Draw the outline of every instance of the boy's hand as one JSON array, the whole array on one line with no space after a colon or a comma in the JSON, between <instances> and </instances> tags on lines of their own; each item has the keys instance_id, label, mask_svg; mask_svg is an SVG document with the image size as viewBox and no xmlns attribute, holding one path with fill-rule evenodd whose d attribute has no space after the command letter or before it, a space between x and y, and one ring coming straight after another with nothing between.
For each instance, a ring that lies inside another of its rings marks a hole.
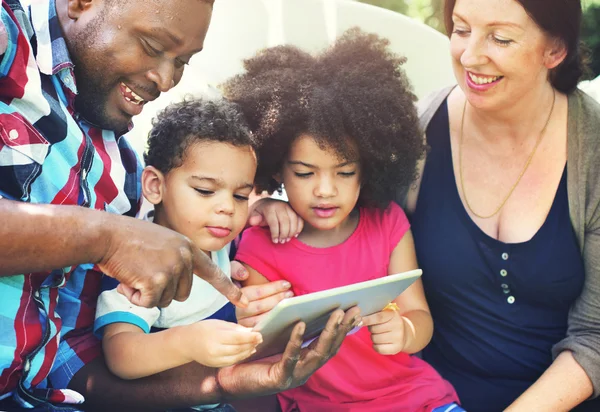
<instances>
[{"instance_id":1,"label":"boy's hand","mask_svg":"<svg viewBox=\"0 0 600 412\"><path fill-rule=\"evenodd\" d=\"M301 232L303 228L304 222L293 210L287 202L282 201L270 198L265 198L257 201L251 206L249 212L248 225L253 226L268 226L270 230L273 243L286 243Z\"/></svg>"},{"instance_id":2,"label":"boy's hand","mask_svg":"<svg viewBox=\"0 0 600 412\"><path fill-rule=\"evenodd\" d=\"M368 327L373 345L374 350L379 353L385 355L392 355L403 351L409 344L409 340L412 336L410 332L406 327L408 320L401 315L397 310L384 310L379 312L362 318L363 325Z\"/></svg>"},{"instance_id":3,"label":"boy's hand","mask_svg":"<svg viewBox=\"0 0 600 412\"><path fill-rule=\"evenodd\" d=\"M182 343L182 352L190 361L194 361L209 367L221 368L238 363L256 352L256 346L262 342L261 334L250 329L234 323L213 319L209 319L185 326L185 337Z\"/></svg>"}]
</instances>

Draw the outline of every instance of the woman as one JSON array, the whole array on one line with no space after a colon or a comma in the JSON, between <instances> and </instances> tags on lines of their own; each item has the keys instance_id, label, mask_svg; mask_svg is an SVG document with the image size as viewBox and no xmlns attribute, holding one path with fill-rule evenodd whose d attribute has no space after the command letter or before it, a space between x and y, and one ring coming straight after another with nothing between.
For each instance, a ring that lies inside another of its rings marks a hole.
<instances>
[{"instance_id":1,"label":"woman","mask_svg":"<svg viewBox=\"0 0 600 412\"><path fill-rule=\"evenodd\" d=\"M600 167L599 141L600 107L575 87L583 70L578 47L581 6L578 0L447 0L445 7L445 22L450 38L451 54L458 87L436 93L422 105L421 121L430 148L417 185L411 188L407 203L425 288L435 325L434 336L422 356L456 387L463 407L470 411L568 411L600 390Z\"/></svg>"}]
</instances>

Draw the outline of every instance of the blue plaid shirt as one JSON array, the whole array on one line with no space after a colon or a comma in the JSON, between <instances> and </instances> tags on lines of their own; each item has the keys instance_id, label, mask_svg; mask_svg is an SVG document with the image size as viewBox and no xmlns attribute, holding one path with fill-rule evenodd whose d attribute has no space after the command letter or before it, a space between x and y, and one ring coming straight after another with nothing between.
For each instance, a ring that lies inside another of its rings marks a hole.
<instances>
[{"instance_id":1,"label":"blue plaid shirt","mask_svg":"<svg viewBox=\"0 0 600 412\"><path fill-rule=\"evenodd\" d=\"M0 197L34 203L75 205L134 216L139 208L141 164L126 139L110 131L94 128L79 117L73 105L77 89L73 68L57 17L54 0L36 0L27 10L16 0L2 0L0 35ZM0 399L11 397L23 407L45 406L49 401L55 403L78 403L83 400L79 394L64 389L77 371L85 364L100 355L100 344L92 332L96 305L102 274L93 264L61 268L41 273L32 273L0 278Z\"/></svg>"}]
</instances>

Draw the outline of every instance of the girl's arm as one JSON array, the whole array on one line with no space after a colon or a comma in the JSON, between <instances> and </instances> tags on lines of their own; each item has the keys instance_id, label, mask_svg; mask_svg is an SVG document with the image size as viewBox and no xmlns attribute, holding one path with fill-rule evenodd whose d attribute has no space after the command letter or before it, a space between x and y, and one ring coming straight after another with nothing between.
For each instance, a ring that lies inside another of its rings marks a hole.
<instances>
[{"instance_id":1,"label":"girl's arm","mask_svg":"<svg viewBox=\"0 0 600 412\"><path fill-rule=\"evenodd\" d=\"M383 354L394 354L399 352L416 353L423 349L430 341L433 331L433 323L424 292L421 279L419 279L393 301L399 306L399 311L385 310L372 315L363 317L363 324L369 326L375 350ZM408 230L391 254L388 275L412 270L418 268L412 233Z\"/></svg>"},{"instance_id":2,"label":"girl's arm","mask_svg":"<svg viewBox=\"0 0 600 412\"><path fill-rule=\"evenodd\" d=\"M173 327L156 333L145 333L137 326L126 323L114 323L104 327L103 348L107 365L111 372L123 379L136 379L156 374L194 361L209 367L221 367L233 365L254 353L256 346L263 340L259 333L237 324L220 320L211 319L184 326Z\"/></svg>"}]
</instances>

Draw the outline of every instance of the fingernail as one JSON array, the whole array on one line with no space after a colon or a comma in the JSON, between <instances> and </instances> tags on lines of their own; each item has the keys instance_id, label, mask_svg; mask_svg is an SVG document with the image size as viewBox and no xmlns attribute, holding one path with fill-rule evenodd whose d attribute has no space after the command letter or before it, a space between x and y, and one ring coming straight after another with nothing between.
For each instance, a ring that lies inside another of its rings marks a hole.
<instances>
[{"instance_id":1,"label":"fingernail","mask_svg":"<svg viewBox=\"0 0 600 412\"><path fill-rule=\"evenodd\" d=\"M293 236L297 238L299 235L299 233L298 233L295 235Z\"/></svg>"},{"instance_id":2,"label":"fingernail","mask_svg":"<svg viewBox=\"0 0 600 412\"><path fill-rule=\"evenodd\" d=\"M293 292L289 291L284 294L285 298L289 298L294 296Z\"/></svg>"},{"instance_id":3,"label":"fingernail","mask_svg":"<svg viewBox=\"0 0 600 412\"><path fill-rule=\"evenodd\" d=\"M283 281L282 283L283 287L288 288L292 287L291 286L290 282L286 281Z\"/></svg>"},{"instance_id":4,"label":"fingernail","mask_svg":"<svg viewBox=\"0 0 600 412\"><path fill-rule=\"evenodd\" d=\"M338 327L339 326L340 326L343 320L343 315L339 315L336 323Z\"/></svg>"},{"instance_id":5,"label":"fingernail","mask_svg":"<svg viewBox=\"0 0 600 412\"><path fill-rule=\"evenodd\" d=\"M273 239L273 243L277 244L278 242L279 244L279 239Z\"/></svg>"}]
</instances>

